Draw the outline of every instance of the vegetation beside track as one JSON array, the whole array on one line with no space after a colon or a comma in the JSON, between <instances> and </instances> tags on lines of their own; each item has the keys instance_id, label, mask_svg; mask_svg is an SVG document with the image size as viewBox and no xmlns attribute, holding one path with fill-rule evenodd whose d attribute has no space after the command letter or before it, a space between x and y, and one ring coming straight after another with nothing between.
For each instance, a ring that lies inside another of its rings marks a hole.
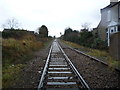
<instances>
[{"instance_id":1,"label":"vegetation beside track","mask_svg":"<svg viewBox=\"0 0 120 90\"><path fill-rule=\"evenodd\" d=\"M35 52L43 48L45 48L52 39L52 38L47 36L46 34L46 37L44 37L40 38L40 35L36 33L35 35L33 32L24 30L14 29L7 29L3 31L2 34L3 37L1 38L2 40L2 87L5 88L11 88L12 86L12 89L14 85L20 78L20 74L23 68L25 67L27 62L31 60L31 59L35 57L34 55L34 51Z\"/></svg>"},{"instance_id":2,"label":"vegetation beside track","mask_svg":"<svg viewBox=\"0 0 120 90\"><path fill-rule=\"evenodd\" d=\"M110 56L110 54L106 51L95 49L88 48L77 44L75 43L62 40L62 42L74 48L76 48L83 52L87 54L95 57L103 61L107 62L110 67L115 68L115 67L120 69L120 60L117 60Z\"/></svg>"},{"instance_id":3,"label":"vegetation beside track","mask_svg":"<svg viewBox=\"0 0 120 90\"><path fill-rule=\"evenodd\" d=\"M3 54L2 52L3 56L2 60L3 62L3 68L2 70L3 74L2 83L3 87L8 88L6 87L11 87L11 85L14 85L15 81L16 83L19 78L19 75L21 71L24 67L26 63L27 62L33 58L34 56L33 52L34 54L34 52L46 47L51 40L52 39L47 39L46 37L46 42L44 39L44 42L36 41L32 40L28 41L30 40L24 40L26 39L22 40L8 39L3 39L3 45L2 43L3 51L2 49Z\"/></svg>"}]
</instances>

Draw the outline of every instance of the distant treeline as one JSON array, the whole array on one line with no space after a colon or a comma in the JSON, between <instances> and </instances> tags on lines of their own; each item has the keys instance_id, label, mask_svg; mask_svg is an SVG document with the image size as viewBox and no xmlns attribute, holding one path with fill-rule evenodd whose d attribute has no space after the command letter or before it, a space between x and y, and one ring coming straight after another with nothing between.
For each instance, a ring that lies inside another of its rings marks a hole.
<instances>
[{"instance_id":1,"label":"distant treeline","mask_svg":"<svg viewBox=\"0 0 120 90\"><path fill-rule=\"evenodd\" d=\"M65 29L64 33L65 34L60 37L64 40L73 42L81 45L84 46L97 49L107 49L107 45L106 41L104 41L99 38L97 32L95 35L91 32L93 31L89 31L86 29L82 29L80 32L76 30L72 30L71 28L66 28L68 29Z\"/></svg>"},{"instance_id":2,"label":"distant treeline","mask_svg":"<svg viewBox=\"0 0 120 90\"><path fill-rule=\"evenodd\" d=\"M23 36L28 35L34 35L34 31L29 31L21 29L4 29L2 33L2 37L5 38L12 38L21 39Z\"/></svg>"},{"instance_id":3,"label":"distant treeline","mask_svg":"<svg viewBox=\"0 0 120 90\"><path fill-rule=\"evenodd\" d=\"M46 26L44 25L42 25L42 26L38 28L39 33L38 31L38 33L33 31L23 30L25 29L16 29L10 28L12 29L4 29L2 32L2 37L7 39L8 38L22 39L24 39L25 36L32 36L36 37L37 41L38 40L41 38L53 38L50 36L48 36L48 30Z\"/></svg>"}]
</instances>

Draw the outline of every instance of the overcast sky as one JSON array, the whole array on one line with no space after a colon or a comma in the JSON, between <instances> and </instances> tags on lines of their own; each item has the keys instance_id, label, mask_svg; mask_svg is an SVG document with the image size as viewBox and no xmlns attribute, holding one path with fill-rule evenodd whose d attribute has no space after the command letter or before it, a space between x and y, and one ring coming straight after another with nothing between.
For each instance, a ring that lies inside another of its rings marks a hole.
<instances>
[{"instance_id":1,"label":"overcast sky","mask_svg":"<svg viewBox=\"0 0 120 90\"><path fill-rule=\"evenodd\" d=\"M6 23L6 20L15 17L21 24L20 28L23 28L32 31L34 31L39 27L43 25L45 25L47 26L49 31L49 35L55 36L53 35L59 36L61 31L62 33L64 33L64 29L68 27L70 27L74 30L80 30L81 28L81 24L85 23L86 22L91 23L91 28L96 28L100 20L100 9L105 7L106 6L110 3L110 0L0 0L0 25ZM1 29L2 31L2 26Z\"/></svg>"}]
</instances>

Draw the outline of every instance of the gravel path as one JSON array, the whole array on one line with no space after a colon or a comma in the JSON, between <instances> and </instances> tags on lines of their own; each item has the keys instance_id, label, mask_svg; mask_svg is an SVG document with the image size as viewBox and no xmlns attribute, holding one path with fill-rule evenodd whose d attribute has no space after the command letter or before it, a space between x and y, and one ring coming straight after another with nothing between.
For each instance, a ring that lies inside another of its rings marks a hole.
<instances>
[{"instance_id":1,"label":"gravel path","mask_svg":"<svg viewBox=\"0 0 120 90\"><path fill-rule=\"evenodd\" d=\"M19 82L18 82L12 87L17 88L37 88L38 86L39 81L41 74L41 70L42 70L45 63L45 61L47 58L47 57L51 43L47 46L47 47L41 50L34 53L34 58L28 62L27 62L25 67L23 69L20 75L21 76Z\"/></svg>"},{"instance_id":2,"label":"gravel path","mask_svg":"<svg viewBox=\"0 0 120 90\"><path fill-rule=\"evenodd\" d=\"M90 60L89 58L75 52L76 51L72 51L72 50L67 48L67 46L65 46L62 42L61 44L63 49L71 60L72 60L73 64L76 66L77 70L81 73L83 77L91 88L120 88L120 72L118 72L111 68L95 61L94 60Z\"/></svg>"}]
</instances>

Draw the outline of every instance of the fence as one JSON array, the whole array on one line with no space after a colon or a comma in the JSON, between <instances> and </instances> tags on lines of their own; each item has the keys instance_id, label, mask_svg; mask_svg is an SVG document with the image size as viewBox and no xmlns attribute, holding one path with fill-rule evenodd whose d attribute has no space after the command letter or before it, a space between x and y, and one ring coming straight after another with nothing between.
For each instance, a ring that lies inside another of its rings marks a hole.
<instances>
[{"instance_id":1,"label":"fence","mask_svg":"<svg viewBox=\"0 0 120 90\"><path fill-rule=\"evenodd\" d=\"M110 54L118 60L120 60L120 32L118 32L116 33L111 35L110 38L110 45L109 50Z\"/></svg>"}]
</instances>

